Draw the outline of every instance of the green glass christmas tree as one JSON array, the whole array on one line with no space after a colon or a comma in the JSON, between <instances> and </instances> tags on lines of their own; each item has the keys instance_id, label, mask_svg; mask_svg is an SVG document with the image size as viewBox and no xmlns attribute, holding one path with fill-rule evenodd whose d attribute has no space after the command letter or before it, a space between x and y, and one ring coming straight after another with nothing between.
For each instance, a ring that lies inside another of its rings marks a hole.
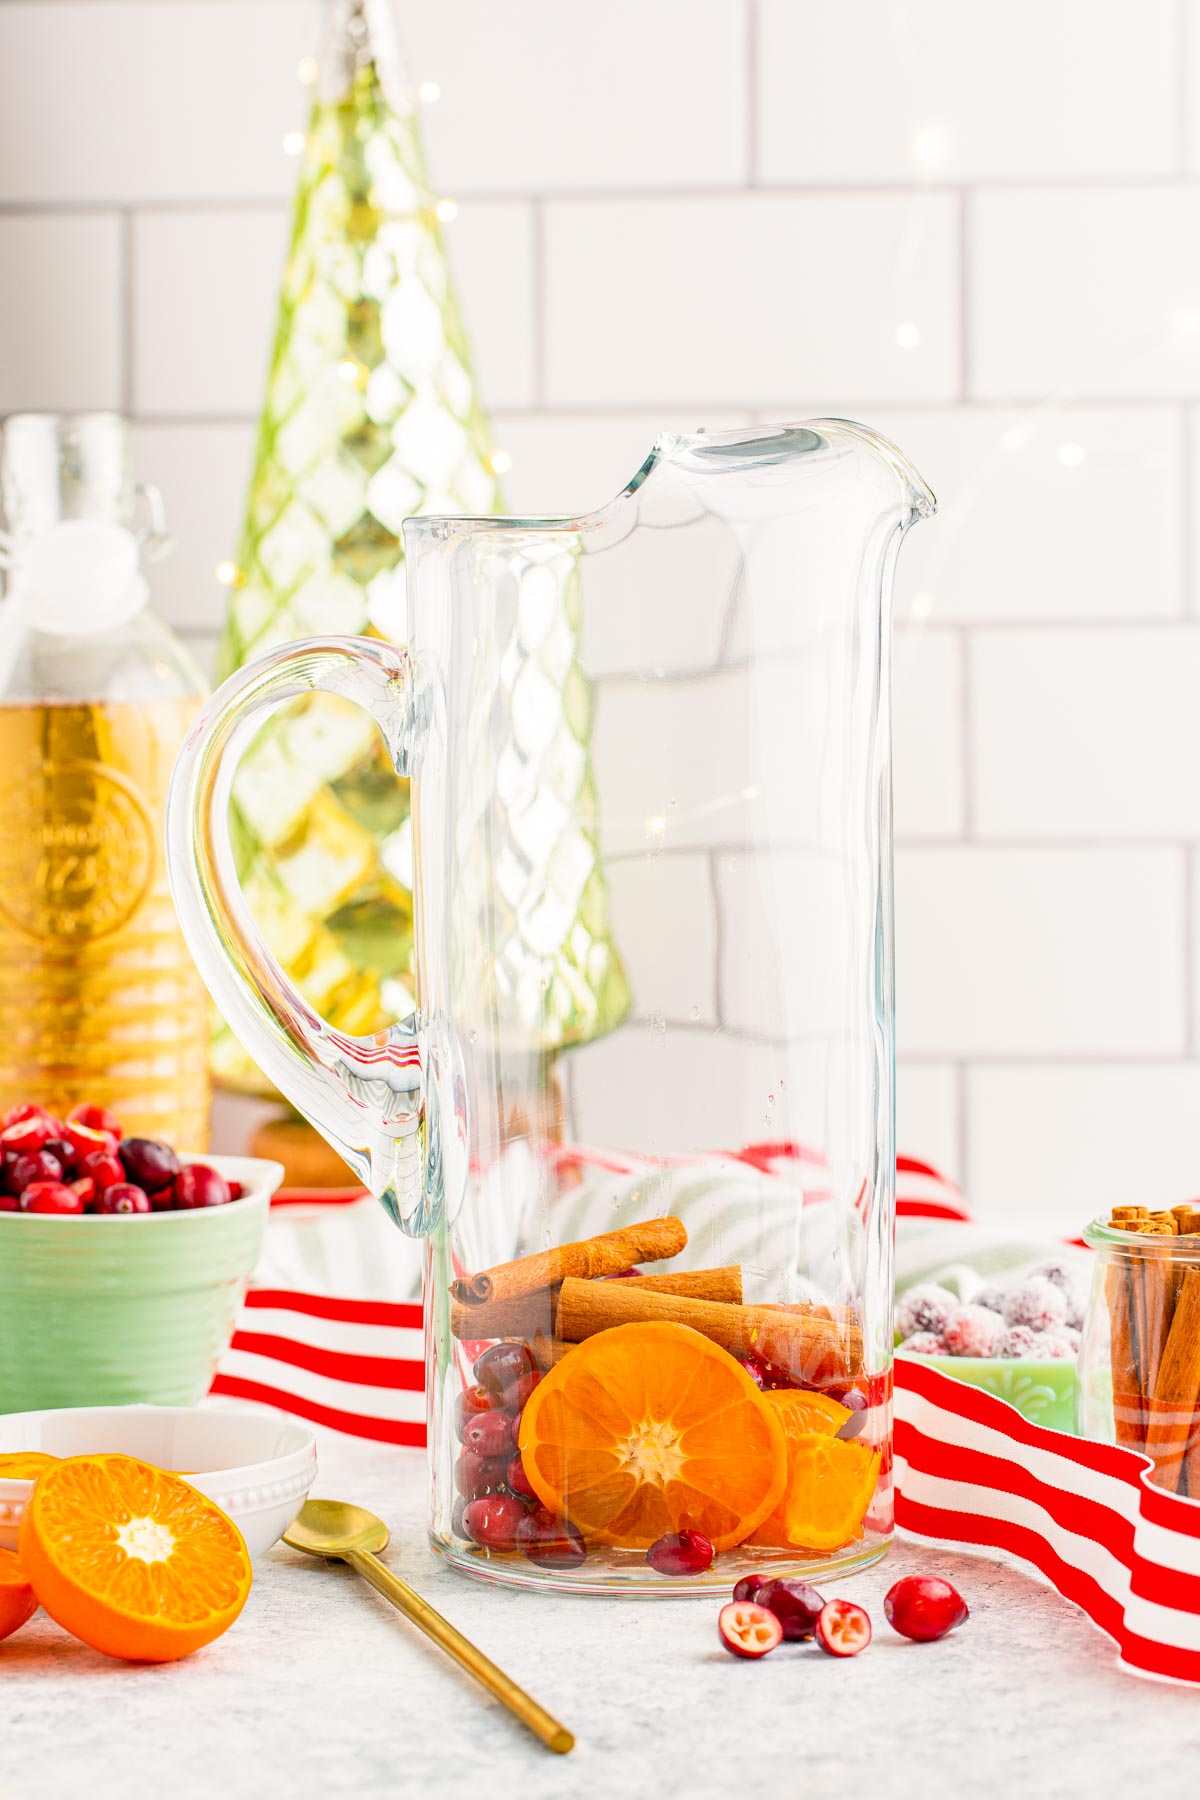
<instances>
[{"instance_id":1,"label":"green glass christmas tree","mask_svg":"<svg viewBox=\"0 0 1200 1800\"><path fill-rule=\"evenodd\" d=\"M221 674L276 645L313 634L368 632L402 641L407 634L401 520L418 512L483 514L498 509L494 454L445 257L441 223L452 210L431 190L420 141L415 102L402 76L388 0L326 0L325 28L243 537L232 575ZM368 1033L411 1011L413 949L409 802L365 713L319 695L278 716L251 747L234 783L235 840L246 898L274 953L313 1005L343 1030ZM583 1041L617 1024L629 1005L625 978L608 938L606 897L592 887L586 927L578 922L547 955L540 990L569 961L574 994L542 1048ZM215 1074L225 1086L262 1089L262 1079L226 1029L213 1047ZM581 828L592 811L586 737L580 759ZM581 932L590 985L586 1006L578 1003Z\"/></svg>"}]
</instances>

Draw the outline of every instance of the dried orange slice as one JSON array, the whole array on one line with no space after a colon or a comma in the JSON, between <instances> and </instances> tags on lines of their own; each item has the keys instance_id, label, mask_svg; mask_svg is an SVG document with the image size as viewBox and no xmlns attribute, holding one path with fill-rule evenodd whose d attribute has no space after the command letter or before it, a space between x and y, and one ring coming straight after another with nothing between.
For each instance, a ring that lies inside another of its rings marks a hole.
<instances>
[{"instance_id":1,"label":"dried orange slice","mask_svg":"<svg viewBox=\"0 0 1200 1800\"><path fill-rule=\"evenodd\" d=\"M812 1550L834 1550L857 1537L875 1489L880 1463L879 1453L855 1440L845 1441L823 1432L807 1432L789 1438L787 1490L779 1506L750 1539L753 1544L776 1547L788 1546Z\"/></svg>"},{"instance_id":2,"label":"dried orange slice","mask_svg":"<svg viewBox=\"0 0 1200 1800\"><path fill-rule=\"evenodd\" d=\"M38 1602L22 1566L12 1552L0 1548L0 1641L10 1636L29 1620L37 1609Z\"/></svg>"},{"instance_id":3,"label":"dried orange slice","mask_svg":"<svg viewBox=\"0 0 1200 1800\"><path fill-rule=\"evenodd\" d=\"M129 1660L159 1662L176 1660L206 1645L226 1630L241 1612L251 1585L251 1563L239 1531L219 1508L184 1482L136 1458L112 1454L64 1459L39 1477L22 1520L18 1542L20 1559L43 1608L65 1629L104 1654Z\"/></svg>"},{"instance_id":4,"label":"dried orange slice","mask_svg":"<svg viewBox=\"0 0 1200 1800\"><path fill-rule=\"evenodd\" d=\"M61 1459L39 1452L15 1452L0 1454L0 1480L36 1480L46 1468L53 1466Z\"/></svg>"},{"instance_id":5,"label":"dried orange slice","mask_svg":"<svg viewBox=\"0 0 1200 1800\"><path fill-rule=\"evenodd\" d=\"M523 1466L541 1502L556 1514L565 1515L592 1541L629 1549L646 1549L662 1534L688 1528L702 1532L718 1551L739 1543L769 1514L784 1490L787 1468L786 1439L774 1409L766 1405L752 1378L730 1354L688 1326L658 1321L616 1326L588 1338L543 1378L524 1408L519 1439Z\"/></svg>"}]
</instances>

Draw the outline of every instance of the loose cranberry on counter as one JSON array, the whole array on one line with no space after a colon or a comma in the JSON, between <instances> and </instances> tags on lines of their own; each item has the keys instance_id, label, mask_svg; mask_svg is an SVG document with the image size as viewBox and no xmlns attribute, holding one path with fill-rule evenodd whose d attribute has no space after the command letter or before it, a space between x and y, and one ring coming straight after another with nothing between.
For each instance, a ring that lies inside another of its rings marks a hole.
<instances>
[{"instance_id":1,"label":"loose cranberry on counter","mask_svg":"<svg viewBox=\"0 0 1200 1800\"><path fill-rule=\"evenodd\" d=\"M467 1421L461 1435L464 1445L482 1457L510 1459L515 1451L514 1417L511 1413L496 1411L480 1412Z\"/></svg>"},{"instance_id":2,"label":"loose cranberry on counter","mask_svg":"<svg viewBox=\"0 0 1200 1800\"><path fill-rule=\"evenodd\" d=\"M132 1137L120 1143L118 1153L129 1180L153 1197L163 1189L171 1187L181 1167L178 1157L170 1146L155 1140Z\"/></svg>"},{"instance_id":3,"label":"loose cranberry on counter","mask_svg":"<svg viewBox=\"0 0 1200 1800\"><path fill-rule=\"evenodd\" d=\"M519 1453L511 1459L506 1468L505 1483L513 1493L528 1501L535 1501L537 1496L524 1469L522 1458Z\"/></svg>"},{"instance_id":4,"label":"loose cranberry on counter","mask_svg":"<svg viewBox=\"0 0 1200 1800\"><path fill-rule=\"evenodd\" d=\"M951 1583L934 1576L909 1576L897 1581L885 1596L884 1609L888 1621L897 1632L914 1641L921 1642L936 1641L967 1620L969 1613L966 1603Z\"/></svg>"},{"instance_id":5,"label":"loose cranberry on counter","mask_svg":"<svg viewBox=\"0 0 1200 1800\"><path fill-rule=\"evenodd\" d=\"M660 1574L677 1577L701 1574L711 1567L715 1551L710 1540L700 1532L688 1528L675 1533L663 1534L646 1552L646 1562Z\"/></svg>"},{"instance_id":6,"label":"loose cranberry on counter","mask_svg":"<svg viewBox=\"0 0 1200 1800\"><path fill-rule=\"evenodd\" d=\"M843 1658L857 1655L870 1643L872 1634L870 1618L863 1608L854 1603L842 1600L831 1600L824 1605L815 1622L814 1635L817 1646L827 1654Z\"/></svg>"},{"instance_id":7,"label":"loose cranberry on counter","mask_svg":"<svg viewBox=\"0 0 1200 1800\"><path fill-rule=\"evenodd\" d=\"M772 1651L783 1640L783 1632L779 1621L772 1612L752 1602L733 1602L722 1607L718 1616L718 1631L721 1642L726 1649L738 1657L756 1660Z\"/></svg>"},{"instance_id":8,"label":"loose cranberry on counter","mask_svg":"<svg viewBox=\"0 0 1200 1800\"><path fill-rule=\"evenodd\" d=\"M28 1213L66 1215L83 1213L85 1209L84 1200L69 1187L60 1182L47 1180L32 1183L22 1191L19 1206L20 1210Z\"/></svg>"},{"instance_id":9,"label":"loose cranberry on counter","mask_svg":"<svg viewBox=\"0 0 1200 1800\"><path fill-rule=\"evenodd\" d=\"M230 1200L229 1186L223 1177L209 1165L200 1163L186 1165L173 1180L173 1206L183 1210L192 1210L227 1204Z\"/></svg>"},{"instance_id":10,"label":"loose cranberry on counter","mask_svg":"<svg viewBox=\"0 0 1200 1800\"><path fill-rule=\"evenodd\" d=\"M501 1458L486 1459L469 1450L463 1450L455 1462L455 1482L459 1493L465 1500L473 1500L501 1489L504 1485L507 1464Z\"/></svg>"},{"instance_id":11,"label":"loose cranberry on counter","mask_svg":"<svg viewBox=\"0 0 1200 1800\"><path fill-rule=\"evenodd\" d=\"M465 1430L470 1420L491 1408L492 1400L483 1388L476 1385L467 1388L457 1396L454 1405L454 1413L456 1433L459 1439L463 1442Z\"/></svg>"},{"instance_id":12,"label":"loose cranberry on counter","mask_svg":"<svg viewBox=\"0 0 1200 1800\"><path fill-rule=\"evenodd\" d=\"M141 1188L129 1183L115 1183L100 1192L90 1208L94 1214L120 1216L135 1214L148 1214L154 1210L150 1199Z\"/></svg>"},{"instance_id":13,"label":"loose cranberry on counter","mask_svg":"<svg viewBox=\"0 0 1200 1800\"><path fill-rule=\"evenodd\" d=\"M510 1495L502 1494L492 1494L469 1502L463 1513L463 1526L466 1535L477 1544L490 1550L503 1553L512 1552L517 1548L517 1532L521 1523L527 1516L527 1509L521 1501Z\"/></svg>"},{"instance_id":14,"label":"loose cranberry on counter","mask_svg":"<svg viewBox=\"0 0 1200 1800\"><path fill-rule=\"evenodd\" d=\"M785 1641L805 1641L813 1636L816 1621L825 1603L823 1598L815 1589L801 1581L793 1579L775 1579L761 1585L755 1597L756 1603L767 1608L780 1620Z\"/></svg>"},{"instance_id":15,"label":"loose cranberry on counter","mask_svg":"<svg viewBox=\"0 0 1200 1800\"><path fill-rule=\"evenodd\" d=\"M575 1567L587 1559L587 1550L583 1539L574 1524L539 1506L519 1523L516 1533L517 1547L527 1559L539 1566L549 1568Z\"/></svg>"},{"instance_id":16,"label":"loose cranberry on counter","mask_svg":"<svg viewBox=\"0 0 1200 1800\"><path fill-rule=\"evenodd\" d=\"M535 1367L532 1355L526 1343L501 1342L492 1345L481 1354L473 1367L476 1383L496 1399L507 1402L521 1380L533 1372Z\"/></svg>"},{"instance_id":17,"label":"loose cranberry on counter","mask_svg":"<svg viewBox=\"0 0 1200 1800\"><path fill-rule=\"evenodd\" d=\"M45 1181L61 1182L64 1172L64 1166L61 1160L46 1149L42 1148L19 1156L12 1165L7 1177L9 1184L17 1194L34 1182Z\"/></svg>"},{"instance_id":18,"label":"loose cranberry on counter","mask_svg":"<svg viewBox=\"0 0 1200 1800\"><path fill-rule=\"evenodd\" d=\"M63 1128L61 1135L71 1145L74 1157L79 1159L93 1152L116 1152L119 1140L111 1133L94 1129L78 1122L68 1122Z\"/></svg>"},{"instance_id":19,"label":"loose cranberry on counter","mask_svg":"<svg viewBox=\"0 0 1200 1800\"><path fill-rule=\"evenodd\" d=\"M57 1120L39 1110L37 1113L15 1122L0 1132L0 1148L20 1155L41 1149L49 1140L64 1137L63 1129Z\"/></svg>"},{"instance_id":20,"label":"loose cranberry on counter","mask_svg":"<svg viewBox=\"0 0 1200 1800\"><path fill-rule=\"evenodd\" d=\"M118 1157L112 1152L97 1151L86 1154L78 1165L80 1174L91 1178L95 1184L97 1193L101 1193L108 1188L125 1183L126 1179L123 1167Z\"/></svg>"},{"instance_id":21,"label":"loose cranberry on counter","mask_svg":"<svg viewBox=\"0 0 1200 1800\"><path fill-rule=\"evenodd\" d=\"M105 1106L92 1102L76 1105L68 1115L68 1120L93 1130L107 1133L119 1142L123 1134L120 1122L115 1114Z\"/></svg>"}]
</instances>

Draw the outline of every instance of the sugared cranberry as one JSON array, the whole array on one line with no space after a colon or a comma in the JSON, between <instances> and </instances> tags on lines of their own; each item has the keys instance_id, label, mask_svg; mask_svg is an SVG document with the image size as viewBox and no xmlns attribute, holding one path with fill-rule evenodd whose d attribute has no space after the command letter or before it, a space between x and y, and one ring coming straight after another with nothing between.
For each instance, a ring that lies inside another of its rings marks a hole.
<instances>
[{"instance_id":1,"label":"sugared cranberry","mask_svg":"<svg viewBox=\"0 0 1200 1800\"><path fill-rule=\"evenodd\" d=\"M90 1209L99 1215L114 1215L147 1214L154 1210L150 1199L141 1188L129 1183L116 1183L99 1192Z\"/></svg>"},{"instance_id":2,"label":"sugared cranberry","mask_svg":"<svg viewBox=\"0 0 1200 1800\"><path fill-rule=\"evenodd\" d=\"M735 1601L722 1607L718 1616L718 1632L722 1645L734 1655L748 1659L758 1659L777 1647L783 1638L782 1626L774 1614L756 1603Z\"/></svg>"},{"instance_id":3,"label":"sugared cranberry","mask_svg":"<svg viewBox=\"0 0 1200 1800\"><path fill-rule=\"evenodd\" d=\"M173 1180L173 1206L182 1210L192 1210L228 1204L230 1199L228 1184L222 1176L208 1164L187 1164Z\"/></svg>"},{"instance_id":4,"label":"sugared cranberry","mask_svg":"<svg viewBox=\"0 0 1200 1800\"><path fill-rule=\"evenodd\" d=\"M503 1458L506 1464L515 1451L514 1422L513 1414L498 1411L477 1414L466 1422L461 1438L465 1446L485 1458Z\"/></svg>"},{"instance_id":5,"label":"sugared cranberry","mask_svg":"<svg viewBox=\"0 0 1200 1800\"><path fill-rule=\"evenodd\" d=\"M475 1380L484 1390L495 1398L507 1403L521 1379L534 1371L535 1364L528 1346L523 1343L501 1342L492 1345L481 1353L474 1367Z\"/></svg>"},{"instance_id":6,"label":"sugared cranberry","mask_svg":"<svg viewBox=\"0 0 1200 1800\"><path fill-rule=\"evenodd\" d=\"M814 1635L817 1646L827 1654L838 1657L850 1657L858 1654L871 1642L872 1630L869 1616L863 1608L851 1602L836 1599L825 1603L815 1621Z\"/></svg>"},{"instance_id":7,"label":"sugared cranberry","mask_svg":"<svg viewBox=\"0 0 1200 1800\"><path fill-rule=\"evenodd\" d=\"M47 1180L33 1183L25 1188L20 1196L20 1210L27 1213L68 1215L83 1213L85 1209L84 1200L68 1186L60 1182Z\"/></svg>"},{"instance_id":8,"label":"sugared cranberry","mask_svg":"<svg viewBox=\"0 0 1200 1800\"><path fill-rule=\"evenodd\" d=\"M482 1388L476 1385L464 1389L456 1398L454 1405L454 1413L456 1433L460 1441L464 1441L465 1430L472 1418L491 1409L492 1397Z\"/></svg>"},{"instance_id":9,"label":"sugared cranberry","mask_svg":"<svg viewBox=\"0 0 1200 1800\"><path fill-rule=\"evenodd\" d=\"M743 1602L756 1603L759 1589L767 1584L760 1575L752 1575L740 1579L735 1585L733 1591L733 1598L735 1602Z\"/></svg>"},{"instance_id":10,"label":"sugared cranberry","mask_svg":"<svg viewBox=\"0 0 1200 1800\"><path fill-rule=\"evenodd\" d=\"M64 1172L63 1163L46 1148L19 1155L9 1172L8 1181L17 1193L32 1183L42 1181L61 1182Z\"/></svg>"},{"instance_id":11,"label":"sugared cranberry","mask_svg":"<svg viewBox=\"0 0 1200 1800\"><path fill-rule=\"evenodd\" d=\"M864 1428L868 1406L867 1398L858 1389L849 1389L840 1402L850 1410L852 1416L843 1422L835 1436L843 1440L849 1440L859 1435Z\"/></svg>"},{"instance_id":12,"label":"sugared cranberry","mask_svg":"<svg viewBox=\"0 0 1200 1800\"><path fill-rule=\"evenodd\" d=\"M897 1632L915 1642L935 1641L966 1621L969 1615L967 1605L953 1585L936 1576L914 1576L900 1579L885 1596L884 1609L888 1621Z\"/></svg>"},{"instance_id":13,"label":"sugared cranberry","mask_svg":"<svg viewBox=\"0 0 1200 1800\"><path fill-rule=\"evenodd\" d=\"M512 1492L520 1497L529 1501L535 1501L537 1497L524 1469L522 1458L519 1453L511 1459L506 1468L505 1483Z\"/></svg>"},{"instance_id":14,"label":"sugared cranberry","mask_svg":"<svg viewBox=\"0 0 1200 1800\"><path fill-rule=\"evenodd\" d=\"M60 1138L65 1134L58 1121L40 1111L14 1123L0 1132L0 1148L20 1155L40 1150L49 1140Z\"/></svg>"},{"instance_id":15,"label":"sugared cranberry","mask_svg":"<svg viewBox=\"0 0 1200 1800\"><path fill-rule=\"evenodd\" d=\"M465 1533L472 1541L490 1550L503 1553L515 1551L517 1544L517 1531L528 1513L525 1505L514 1496L503 1494L492 1494L472 1501L463 1510L463 1525Z\"/></svg>"},{"instance_id":16,"label":"sugared cranberry","mask_svg":"<svg viewBox=\"0 0 1200 1800\"><path fill-rule=\"evenodd\" d=\"M583 1538L574 1525L544 1508L539 1507L528 1514L518 1525L516 1535L517 1546L527 1559L541 1567L556 1568L576 1566L586 1560L587 1552Z\"/></svg>"},{"instance_id":17,"label":"sugared cranberry","mask_svg":"<svg viewBox=\"0 0 1200 1800\"><path fill-rule=\"evenodd\" d=\"M153 1197L163 1189L171 1186L181 1167L178 1157L170 1146L156 1140L132 1137L119 1144L118 1153L129 1180Z\"/></svg>"},{"instance_id":18,"label":"sugared cranberry","mask_svg":"<svg viewBox=\"0 0 1200 1800\"><path fill-rule=\"evenodd\" d=\"M486 1459L470 1450L463 1450L457 1458L455 1468L455 1481L459 1494L467 1500L473 1500L503 1488L507 1466L503 1459Z\"/></svg>"},{"instance_id":19,"label":"sugared cranberry","mask_svg":"<svg viewBox=\"0 0 1200 1800\"><path fill-rule=\"evenodd\" d=\"M124 1184L126 1179L123 1167L116 1155L109 1152L89 1152L79 1163L79 1174L92 1178L98 1194L115 1185Z\"/></svg>"},{"instance_id":20,"label":"sugared cranberry","mask_svg":"<svg viewBox=\"0 0 1200 1800\"><path fill-rule=\"evenodd\" d=\"M646 1554L646 1562L660 1574L675 1577L681 1577L701 1574L711 1567L715 1551L710 1540L700 1532L690 1529L685 1529L678 1532L665 1534L653 1543Z\"/></svg>"},{"instance_id":21,"label":"sugared cranberry","mask_svg":"<svg viewBox=\"0 0 1200 1800\"><path fill-rule=\"evenodd\" d=\"M755 1358L747 1356L734 1358L749 1375L759 1389L765 1389L767 1385L767 1377L763 1365Z\"/></svg>"},{"instance_id":22,"label":"sugared cranberry","mask_svg":"<svg viewBox=\"0 0 1200 1800\"><path fill-rule=\"evenodd\" d=\"M78 1122L69 1122L63 1128L62 1135L71 1146L74 1157L78 1159L95 1152L115 1152L119 1141L112 1133L98 1130Z\"/></svg>"},{"instance_id":23,"label":"sugared cranberry","mask_svg":"<svg viewBox=\"0 0 1200 1800\"><path fill-rule=\"evenodd\" d=\"M779 1618L785 1639L789 1641L804 1641L812 1637L816 1620L825 1603L822 1596L812 1587L796 1579L774 1579L761 1585L755 1596L756 1603L765 1607Z\"/></svg>"},{"instance_id":24,"label":"sugared cranberry","mask_svg":"<svg viewBox=\"0 0 1200 1800\"><path fill-rule=\"evenodd\" d=\"M110 1135L119 1142L122 1136L122 1127L115 1113L99 1103L87 1102L75 1106L68 1115L68 1121Z\"/></svg>"}]
</instances>

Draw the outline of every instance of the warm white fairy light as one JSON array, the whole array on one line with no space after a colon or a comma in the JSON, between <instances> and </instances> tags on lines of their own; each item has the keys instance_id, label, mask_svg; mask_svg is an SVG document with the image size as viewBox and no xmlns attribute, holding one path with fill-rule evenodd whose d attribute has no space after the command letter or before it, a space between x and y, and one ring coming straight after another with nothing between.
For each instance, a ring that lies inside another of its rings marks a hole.
<instances>
[{"instance_id":1,"label":"warm white fairy light","mask_svg":"<svg viewBox=\"0 0 1200 1800\"><path fill-rule=\"evenodd\" d=\"M436 217L443 223L450 223L457 217L458 209L457 204L452 200L444 198L438 201L435 208Z\"/></svg>"},{"instance_id":2,"label":"warm white fairy light","mask_svg":"<svg viewBox=\"0 0 1200 1800\"><path fill-rule=\"evenodd\" d=\"M223 560L216 565L215 572L217 581L225 586L234 586L239 585L241 578L241 571L233 561Z\"/></svg>"},{"instance_id":3,"label":"warm white fairy light","mask_svg":"<svg viewBox=\"0 0 1200 1800\"><path fill-rule=\"evenodd\" d=\"M425 104L433 104L437 102L441 95L440 85L435 81L427 80L420 83L417 92L419 100Z\"/></svg>"},{"instance_id":4,"label":"warm white fairy light","mask_svg":"<svg viewBox=\"0 0 1200 1800\"><path fill-rule=\"evenodd\" d=\"M895 342L901 349L908 350L916 348L920 341L920 333L918 327L912 322L902 322L896 327L895 336Z\"/></svg>"},{"instance_id":5,"label":"warm white fairy light","mask_svg":"<svg viewBox=\"0 0 1200 1800\"><path fill-rule=\"evenodd\" d=\"M312 56L306 56L297 64L296 77L303 85L310 86L316 82L319 71L317 59Z\"/></svg>"},{"instance_id":6,"label":"warm white fairy light","mask_svg":"<svg viewBox=\"0 0 1200 1800\"><path fill-rule=\"evenodd\" d=\"M301 154L305 145L305 134L299 130L287 133L282 140L282 148L287 155L294 156Z\"/></svg>"},{"instance_id":7,"label":"warm white fairy light","mask_svg":"<svg viewBox=\"0 0 1200 1800\"><path fill-rule=\"evenodd\" d=\"M358 383L364 374L363 366L353 358L345 358L338 365L338 373L342 380L348 384Z\"/></svg>"},{"instance_id":8,"label":"warm white fairy light","mask_svg":"<svg viewBox=\"0 0 1200 1800\"><path fill-rule=\"evenodd\" d=\"M492 452L490 459L490 465L493 472L498 475L506 473L511 469L513 460L511 455L503 449L498 449Z\"/></svg>"}]
</instances>

